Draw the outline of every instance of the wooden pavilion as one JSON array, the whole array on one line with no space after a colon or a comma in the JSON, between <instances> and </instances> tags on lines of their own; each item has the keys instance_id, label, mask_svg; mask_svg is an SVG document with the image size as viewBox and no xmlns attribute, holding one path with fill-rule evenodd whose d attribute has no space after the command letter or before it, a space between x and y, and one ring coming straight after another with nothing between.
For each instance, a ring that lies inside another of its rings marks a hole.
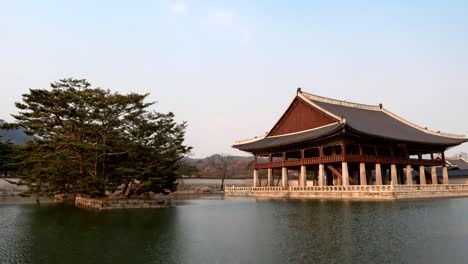
<instances>
[{"instance_id":1,"label":"wooden pavilion","mask_svg":"<svg viewBox=\"0 0 468 264\"><path fill-rule=\"evenodd\" d=\"M331 99L307 93L298 88L297 93L286 111L266 136L234 143L233 147L253 154L255 158L253 187L259 187L258 174L259 170L267 170L267 187L274 187L273 170L281 170L281 187L283 191L289 188L288 172L297 171L298 181L293 184L298 187L315 186L390 185L432 185L449 183L444 152L448 149L468 141L465 136L432 131L414 124L385 109L382 105L366 105ZM437 171L442 172L442 182L437 181ZM426 173L425 167L430 167L431 174ZM413 170L419 173L417 177L413 178ZM436 166L443 169L436 170Z\"/></svg>"}]
</instances>

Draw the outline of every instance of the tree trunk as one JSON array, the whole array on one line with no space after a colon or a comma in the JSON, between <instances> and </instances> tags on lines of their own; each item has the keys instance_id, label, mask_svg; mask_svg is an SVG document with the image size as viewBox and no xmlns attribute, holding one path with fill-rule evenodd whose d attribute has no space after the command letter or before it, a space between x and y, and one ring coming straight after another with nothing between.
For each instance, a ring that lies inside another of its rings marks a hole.
<instances>
[{"instance_id":1,"label":"tree trunk","mask_svg":"<svg viewBox=\"0 0 468 264\"><path fill-rule=\"evenodd\" d=\"M225 176L223 176L221 184L221 190L224 190L224 184Z\"/></svg>"},{"instance_id":2,"label":"tree trunk","mask_svg":"<svg viewBox=\"0 0 468 264\"><path fill-rule=\"evenodd\" d=\"M125 194L125 195L128 199L131 193L132 193L133 181L133 180L131 181L130 182L126 191Z\"/></svg>"},{"instance_id":3,"label":"tree trunk","mask_svg":"<svg viewBox=\"0 0 468 264\"><path fill-rule=\"evenodd\" d=\"M80 177L83 179L85 175L83 174L85 174L84 171L84 158L82 153L80 151L78 154L80 166Z\"/></svg>"},{"instance_id":4,"label":"tree trunk","mask_svg":"<svg viewBox=\"0 0 468 264\"><path fill-rule=\"evenodd\" d=\"M122 194L125 194L127 191L130 181L127 181L125 184L125 185L122 191Z\"/></svg>"}]
</instances>

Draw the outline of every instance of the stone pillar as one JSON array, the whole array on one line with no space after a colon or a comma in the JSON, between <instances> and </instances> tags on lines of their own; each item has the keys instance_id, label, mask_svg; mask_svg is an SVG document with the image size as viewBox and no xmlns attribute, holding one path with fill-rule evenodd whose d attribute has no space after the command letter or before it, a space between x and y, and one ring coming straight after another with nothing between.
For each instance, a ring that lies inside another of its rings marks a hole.
<instances>
[{"instance_id":1,"label":"stone pillar","mask_svg":"<svg viewBox=\"0 0 468 264\"><path fill-rule=\"evenodd\" d=\"M273 173L272 168L268 168L267 175L267 186L272 187L270 186L274 186L273 175Z\"/></svg>"},{"instance_id":2,"label":"stone pillar","mask_svg":"<svg viewBox=\"0 0 468 264\"><path fill-rule=\"evenodd\" d=\"M342 185L344 186L348 186L349 184L349 177L348 166L347 162L342 162Z\"/></svg>"},{"instance_id":3,"label":"stone pillar","mask_svg":"<svg viewBox=\"0 0 468 264\"><path fill-rule=\"evenodd\" d=\"M258 170L254 170L253 175L253 187L258 187Z\"/></svg>"},{"instance_id":4,"label":"stone pillar","mask_svg":"<svg viewBox=\"0 0 468 264\"><path fill-rule=\"evenodd\" d=\"M398 185L398 181L397 174L396 166L395 164L391 164L391 170L390 168L391 172L390 171L391 175L391 185Z\"/></svg>"},{"instance_id":5,"label":"stone pillar","mask_svg":"<svg viewBox=\"0 0 468 264\"><path fill-rule=\"evenodd\" d=\"M286 167L283 167L282 170L282 185L283 189L287 189L288 187L288 171Z\"/></svg>"},{"instance_id":6,"label":"stone pillar","mask_svg":"<svg viewBox=\"0 0 468 264\"><path fill-rule=\"evenodd\" d=\"M382 185L382 176L381 165L378 163L376 163L375 166L376 167L375 170L376 171L375 174L376 180L375 185Z\"/></svg>"},{"instance_id":7,"label":"stone pillar","mask_svg":"<svg viewBox=\"0 0 468 264\"><path fill-rule=\"evenodd\" d=\"M444 166L442 168L442 173L443 179L442 183L445 184L449 184L449 181L447 168L448 167Z\"/></svg>"},{"instance_id":8,"label":"stone pillar","mask_svg":"<svg viewBox=\"0 0 468 264\"><path fill-rule=\"evenodd\" d=\"M425 174L424 166L419 166L419 171L420 181L420 185L426 185Z\"/></svg>"},{"instance_id":9,"label":"stone pillar","mask_svg":"<svg viewBox=\"0 0 468 264\"><path fill-rule=\"evenodd\" d=\"M367 185L367 181L366 168L365 163L360 163L360 185Z\"/></svg>"},{"instance_id":10,"label":"stone pillar","mask_svg":"<svg viewBox=\"0 0 468 264\"><path fill-rule=\"evenodd\" d=\"M431 174L432 184L438 185L436 184L438 184L437 179L437 173L436 168L437 167L433 166L431 168Z\"/></svg>"},{"instance_id":11,"label":"stone pillar","mask_svg":"<svg viewBox=\"0 0 468 264\"><path fill-rule=\"evenodd\" d=\"M303 187L305 187L307 185L306 182L307 181L306 178L306 166L302 165L300 170L299 185Z\"/></svg>"},{"instance_id":12,"label":"stone pillar","mask_svg":"<svg viewBox=\"0 0 468 264\"><path fill-rule=\"evenodd\" d=\"M318 182L318 186L325 186L325 169L324 164L319 164Z\"/></svg>"},{"instance_id":13,"label":"stone pillar","mask_svg":"<svg viewBox=\"0 0 468 264\"><path fill-rule=\"evenodd\" d=\"M408 185L412 185L413 183L412 169L411 165L407 165L406 168L406 184Z\"/></svg>"}]
</instances>

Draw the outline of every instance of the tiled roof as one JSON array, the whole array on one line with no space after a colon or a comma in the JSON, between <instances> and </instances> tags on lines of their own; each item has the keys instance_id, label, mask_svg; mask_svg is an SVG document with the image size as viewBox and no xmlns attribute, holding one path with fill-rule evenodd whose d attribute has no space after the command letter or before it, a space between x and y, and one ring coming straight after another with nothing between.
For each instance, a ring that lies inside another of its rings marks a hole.
<instances>
[{"instance_id":1,"label":"tiled roof","mask_svg":"<svg viewBox=\"0 0 468 264\"><path fill-rule=\"evenodd\" d=\"M458 169L463 170L468 170L468 162L465 160L461 158L457 158L459 159L447 159L447 161L451 164L455 166L457 166Z\"/></svg>"},{"instance_id":2,"label":"tiled roof","mask_svg":"<svg viewBox=\"0 0 468 264\"><path fill-rule=\"evenodd\" d=\"M275 147L279 147L288 145L300 142L303 142L319 138L323 136L328 135L332 133L341 129L343 125L337 122L330 125L327 125L319 128L313 129L298 133L295 133L278 136L272 136L263 138L252 142L252 141L245 143L238 143L233 146L238 149L247 151L251 150L255 150Z\"/></svg>"},{"instance_id":3,"label":"tiled roof","mask_svg":"<svg viewBox=\"0 0 468 264\"><path fill-rule=\"evenodd\" d=\"M340 105L341 101L327 102L317 100L316 97L305 94L308 99L321 108L337 116L345 118L346 124L355 130L366 134L389 139L430 144L457 145L468 140L457 136L451 136L439 133L428 131L400 118L386 110L377 106L366 106L344 102Z\"/></svg>"}]
</instances>

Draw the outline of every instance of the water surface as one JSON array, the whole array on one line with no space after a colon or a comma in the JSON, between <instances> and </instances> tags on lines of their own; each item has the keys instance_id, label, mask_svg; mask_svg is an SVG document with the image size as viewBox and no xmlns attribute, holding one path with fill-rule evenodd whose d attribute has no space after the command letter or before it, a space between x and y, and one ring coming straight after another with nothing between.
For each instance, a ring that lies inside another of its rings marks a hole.
<instances>
[{"instance_id":1,"label":"water surface","mask_svg":"<svg viewBox=\"0 0 468 264\"><path fill-rule=\"evenodd\" d=\"M387 202L349 202L282 200L257 200L249 198L219 198L184 200L177 208L102 212L77 209L71 206L47 205L0 205L0 263L468 263L468 199L451 199Z\"/></svg>"}]
</instances>

